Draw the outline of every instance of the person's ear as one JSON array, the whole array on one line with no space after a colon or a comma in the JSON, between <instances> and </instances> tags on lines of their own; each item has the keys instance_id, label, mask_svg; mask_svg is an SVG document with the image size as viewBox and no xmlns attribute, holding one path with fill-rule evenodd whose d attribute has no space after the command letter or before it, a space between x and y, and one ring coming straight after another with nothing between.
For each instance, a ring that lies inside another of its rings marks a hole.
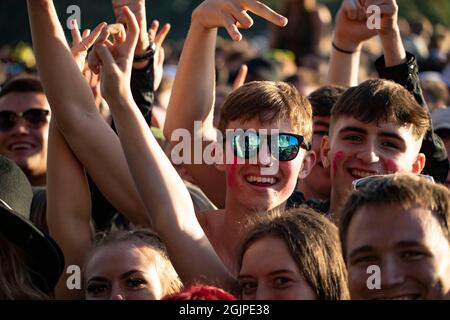
<instances>
[{"instance_id":1,"label":"person's ear","mask_svg":"<svg viewBox=\"0 0 450 320\"><path fill-rule=\"evenodd\" d=\"M329 136L323 136L321 141L320 150L320 155L322 163L324 167L325 168L329 168L331 163L329 159L330 145L330 141Z\"/></svg>"},{"instance_id":2,"label":"person's ear","mask_svg":"<svg viewBox=\"0 0 450 320\"><path fill-rule=\"evenodd\" d=\"M301 168L299 173L299 177L300 179L304 179L308 176L315 164L316 160L316 155L314 151L307 151L304 156Z\"/></svg>"},{"instance_id":3,"label":"person's ear","mask_svg":"<svg viewBox=\"0 0 450 320\"><path fill-rule=\"evenodd\" d=\"M419 153L416 158L412 166L412 173L418 174L421 173L424 168L426 161L426 157L423 153Z\"/></svg>"}]
</instances>

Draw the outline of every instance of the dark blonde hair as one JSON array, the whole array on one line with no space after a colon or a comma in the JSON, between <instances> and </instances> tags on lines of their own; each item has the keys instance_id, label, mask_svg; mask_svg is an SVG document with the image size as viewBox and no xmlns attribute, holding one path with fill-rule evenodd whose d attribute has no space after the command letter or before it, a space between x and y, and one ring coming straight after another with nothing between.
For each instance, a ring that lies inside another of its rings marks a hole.
<instances>
[{"instance_id":1,"label":"dark blonde hair","mask_svg":"<svg viewBox=\"0 0 450 320\"><path fill-rule=\"evenodd\" d=\"M299 207L288 211L277 210L264 215L260 215L249 222L251 229L241 248L239 263L241 268L244 254L252 244L267 237L277 237L285 241L291 255L304 277L320 300L335 300L350 299L347 284L347 273L342 255L337 227L325 217L312 209L305 207Z\"/></svg>"},{"instance_id":2,"label":"dark blonde hair","mask_svg":"<svg viewBox=\"0 0 450 320\"><path fill-rule=\"evenodd\" d=\"M130 242L145 246L151 249L157 253L157 257L155 260L157 270L163 291L163 296L177 292L182 289L182 284L168 257L165 245L157 234L149 229L139 228L134 228L129 230L117 229L106 232L98 233L95 240L93 247L85 260L84 269L95 254L99 250L103 247L125 242Z\"/></svg>"},{"instance_id":3,"label":"dark blonde hair","mask_svg":"<svg viewBox=\"0 0 450 320\"><path fill-rule=\"evenodd\" d=\"M422 139L430 125L430 118L426 109L420 106L413 96L407 89L396 83L388 80L377 79L375 80L368 80L355 87L348 89L338 100L331 110L331 126L342 116L346 116L354 118L365 123L377 123L384 122L393 123L402 127L412 127L412 132L417 141Z\"/></svg>"},{"instance_id":4,"label":"dark blonde hair","mask_svg":"<svg viewBox=\"0 0 450 320\"><path fill-rule=\"evenodd\" d=\"M356 191L353 191L341 211L340 230L340 235L344 257L346 253L346 245L348 230L352 220L358 210L364 206L368 205L395 204L400 206L406 210L416 206L430 210L436 218L441 226L445 236L450 242L450 190L443 186L432 182L418 175L410 174L397 174L377 177Z\"/></svg>"},{"instance_id":5,"label":"dark blonde hair","mask_svg":"<svg viewBox=\"0 0 450 320\"><path fill-rule=\"evenodd\" d=\"M0 300L41 300L50 299L50 296L38 289L38 287L35 282L36 274L33 278L33 272L27 264L27 255L19 248L4 238L0 234Z\"/></svg>"},{"instance_id":6,"label":"dark blonde hair","mask_svg":"<svg viewBox=\"0 0 450 320\"><path fill-rule=\"evenodd\" d=\"M307 144L311 143L312 133L312 108L307 98L300 94L294 86L283 82L263 81L255 81L247 83L230 94L221 108L220 118L218 129L224 134L230 122L235 120L239 120L245 122L254 119L258 119L262 124L285 121L288 121L295 133L303 136Z\"/></svg>"}]
</instances>

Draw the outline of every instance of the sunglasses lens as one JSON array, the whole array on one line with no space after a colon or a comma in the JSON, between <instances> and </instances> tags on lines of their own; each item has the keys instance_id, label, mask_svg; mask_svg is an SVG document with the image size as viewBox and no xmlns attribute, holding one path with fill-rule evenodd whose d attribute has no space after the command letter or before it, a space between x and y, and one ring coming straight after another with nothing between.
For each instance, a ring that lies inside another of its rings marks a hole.
<instances>
[{"instance_id":1,"label":"sunglasses lens","mask_svg":"<svg viewBox=\"0 0 450 320\"><path fill-rule=\"evenodd\" d=\"M46 122L47 120L48 110L40 109L31 109L24 112L23 117L28 123L35 126L39 126Z\"/></svg>"},{"instance_id":2,"label":"sunglasses lens","mask_svg":"<svg viewBox=\"0 0 450 320\"><path fill-rule=\"evenodd\" d=\"M397 174L393 174L379 175L375 175L355 180L352 182L353 190L359 190L366 187L369 183L370 182L376 181L381 179L395 176ZM420 174L416 175L433 183L435 182L433 177L428 175Z\"/></svg>"},{"instance_id":3,"label":"sunglasses lens","mask_svg":"<svg viewBox=\"0 0 450 320\"><path fill-rule=\"evenodd\" d=\"M243 133L236 135L233 139L233 144L235 155L241 158L248 159L258 154L260 140L259 136L255 133L249 132L245 132L247 133Z\"/></svg>"},{"instance_id":4,"label":"sunglasses lens","mask_svg":"<svg viewBox=\"0 0 450 320\"><path fill-rule=\"evenodd\" d=\"M14 112L10 111L0 111L0 131L8 131L12 129L16 126L19 117L23 117L27 123L27 125L33 128L37 128L41 126L47 122L47 117L50 111L42 109L29 109L22 114L24 115L19 115Z\"/></svg>"},{"instance_id":5,"label":"sunglasses lens","mask_svg":"<svg viewBox=\"0 0 450 320\"><path fill-rule=\"evenodd\" d=\"M274 156L281 161L288 161L292 160L296 157L298 153L300 148L301 142L298 137L294 135L284 134L278 134L278 143L275 138L275 145L271 147L273 151L278 149L278 156L274 151L273 154Z\"/></svg>"},{"instance_id":6,"label":"sunglasses lens","mask_svg":"<svg viewBox=\"0 0 450 320\"><path fill-rule=\"evenodd\" d=\"M16 113L8 111L3 111L1 112L0 113L0 131L6 131L10 130L15 126L17 119Z\"/></svg>"}]
</instances>

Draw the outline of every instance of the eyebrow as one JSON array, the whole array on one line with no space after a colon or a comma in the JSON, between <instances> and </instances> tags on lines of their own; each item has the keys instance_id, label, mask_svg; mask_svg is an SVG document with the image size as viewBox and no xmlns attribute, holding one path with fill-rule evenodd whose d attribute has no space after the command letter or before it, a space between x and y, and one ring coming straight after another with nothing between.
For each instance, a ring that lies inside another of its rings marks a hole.
<instances>
[{"instance_id":1,"label":"eyebrow","mask_svg":"<svg viewBox=\"0 0 450 320\"><path fill-rule=\"evenodd\" d=\"M348 132L356 132L364 134L367 134L367 130L357 127L348 126L343 128L339 131L339 135L340 134Z\"/></svg>"},{"instance_id":2,"label":"eyebrow","mask_svg":"<svg viewBox=\"0 0 450 320\"><path fill-rule=\"evenodd\" d=\"M383 132L379 135L382 137L392 138L400 141L401 143L405 144L405 140L399 135L395 133L389 132Z\"/></svg>"},{"instance_id":3,"label":"eyebrow","mask_svg":"<svg viewBox=\"0 0 450 320\"><path fill-rule=\"evenodd\" d=\"M272 276L285 273L292 273L290 274L295 273L292 270L284 269L280 270L277 270L269 273L270 276Z\"/></svg>"},{"instance_id":4,"label":"eyebrow","mask_svg":"<svg viewBox=\"0 0 450 320\"><path fill-rule=\"evenodd\" d=\"M407 241L401 241L394 246L401 248L409 247L413 247L422 246L422 243L419 242L414 240L411 240Z\"/></svg>"},{"instance_id":5,"label":"eyebrow","mask_svg":"<svg viewBox=\"0 0 450 320\"><path fill-rule=\"evenodd\" d=\"M359 247L351 251L349 255L349 259L351 259L358 255L358 254L370 252L374 250L372 246L366 245Z\"/></svg>"},{"instance_id":6,"label":"eyebrow","mask_svg":"<svg viewBox=\"0 0 450 320\"><path fill-rule=\"evenodd\" d=\"M141 273L141 271L137 270L131 270L127 272L126 272L120 276L120 279L124 279L135 273ZM102 282L108 281L108 279L104 277L98 276L96 276L89 279L88 282L93 281L104 281Z\"/></svg>"},{"instance_id":7,"label":"eyebrow","mask_svg":"<svg viewBox=\"0 0 450 320\"><path fill-rule=\"evenodd\" d=\"M403 143L405 143L405 141L401 136L396 133L384 131L383 131L378 135L382 137L392 138L400 141ZM358 127L354 127L348 126L349 127L345 127L340 130L339 133L352 132L358 132L363 134L367 134L367 131L364 129Z\"/></svg>"},{"instance_id":8,"label":"eyebrow","mask_svg":"<svg viewBox=\"0 0 450 320\"><path fill-rule=\"evenodd\" d=\"M98 276L96 276L91 278L87 281L88 283L92 281L103 282L107 282L108 280L106 278Z\"/></svg>"},{"instance_id":9,"label":"eyebrow","mask_svg":"<svg viewBox=\"0 0 450 320\"><path fill-rule=\"evenodd\" d=\"M125 273L120 276L120 279L124 279L130 276L135 273L141 273L141 271L137 270L132 270L130 271L129 271Z\"/></svg>"},{"instance_id":10,"label":"eyebrow","mask_svg":"<svg viewBox=\"0 0 450 320\"><path fill-rule=\"evenodd\" d=\"M269 276L273 276L275 275L287 273L294 274L295 272L291 270L285 269L280 269L282 270L277 270L273 271L268 274ZM242 274L244 275L238 275L238 279L247 278L254 278L253 276L249 275Z\"/></svg>"}]
</instances>

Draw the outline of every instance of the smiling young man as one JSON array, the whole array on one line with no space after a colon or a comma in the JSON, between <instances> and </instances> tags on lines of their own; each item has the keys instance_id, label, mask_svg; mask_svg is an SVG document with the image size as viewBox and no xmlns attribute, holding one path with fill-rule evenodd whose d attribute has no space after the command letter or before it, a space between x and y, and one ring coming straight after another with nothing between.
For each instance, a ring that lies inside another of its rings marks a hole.
<instances>
[{"instance_id":1,"label":"smiling young man","mask_svg":"<svg viewBox=\"0 0 450 320\"><path fill-rule=\"evenodd\" d=\"M227 99L221 110L221 115L218 127L222 133L233 129L233 138L226 140L222 150L224 159L234 159L231 163L220 164L210 168L225 176L227 189L224 210L198 213L197 217L215 250L230 270L235 268L235 253L240 240L246 233L245 225L246 219L257 212L270 210L283 206L294 190L298 177L306 177L314 161L314 156L306 150L312 134L311 108L307 99L301 96L295 88L285 83L260 81L246 84L232 93ZM272 172L264 174L264 169ZM234 235L233 241L228 237ZM272 130L276 130L277 134L273 134ZM274 150L275 145L278 149Z\"/></svg>"},{"instance_id":2,"label":"smiling young man","mask_svg":"<svg viewBox=\"0 0 450 320\"><path fill-rule=\"evenodd\" d=\"M450 191L444 187L412 174L398 174L389 176L372 178L353 192L342 211L342 217L340 223L340 235L349 278L349 291L352 299L440 299L450 292ZM369 266L377 266L379 270L379 288L369 288L367 284L369 275L367 271Z\"/></svg>"},{"instance_id":3,"label":"smiling young man","mask_svg":"<svg viewBox=\"0 0 450 320\"><path fill-rule=\"evenodd\" d=\"M412 54L406 52L403 45L398 24L398 6L396 0L368 0L361 2L350 0L344 0L337 15L328 81L330 83L356 86L358 81L359 59L363 42L377 35L383 48L384 55L375 62L375 66L381 78L392 80L398 84L385 80L371 80L352 88L345 93L334 107L332 111L329 137L324 138L321 148L323 164L331 170L331 203L319 204L318 208L331 214L334 221L338 221L339 206L343 203L351 188L352 180L369 175L399 172L408 172L419 173L423 171L433 176L438 181L445 181L448 171L448 159L441 140L434 134L420 87L417 62ZM365 13L370 5L377 5L381 11L381 21L379 29L368 29L368 21Z\"/></svg>"},{"instance_id":4,"label":"smiling young man","mask_svg":"<svg viewBox=\"0 0 450 320\"><path fill-rule=\"evenodd\" d=\"M323 166L330 168L332 189L331 194L329 213L335 222L339 220L339 209L352 189L352 182L357 179L373 175L380 175L400 172L413 173L420 173L425 166L425 155L420 152L423 138L429 126L429 116L426 110L419 105L411 94L402 86L387 80L368 80L344 93L332 109L329 135L323 138L321 148Z\"/></svg>"},{"instance_id":5,"label":"smiling young man","mask_svg":"<svg viewBox=\"0 0 450 320\"><path fill-rule=\"evenodd\" d=\"M46 185L48 125L49 121L50 108L41 84L38 78L31 77L17 78L5 84L0 92L0 154L5 156L14 161L23 171L26 175L32 186L42 186Z\"/></svg>"},{"instance_id":6,"label":"smiling young man","mask_svg":"<svg viewBox=\"0 0 450 320\"><path fill-rule=\"evenodd\" d=\"M281 82L257 81L248 83L231 93L222 107L218 128L224 137L227 130L245 131L251 129L255 134L228 139L222 148L216 149L227 159L233 159L227 163L218 165L186 163L186 169L206 194L221 210L198 213L197 218L218 255L229 269L236 273L236 254L240 242L246 234L245 223L246 219L257 212L282 207L295 189L297 179L306 177L315 160L314 154L306 151L306 145L310 143L312 134L312 113L310 103L291 86ZM252 12L279 26L284 26L288 21L258 1L228 0L206 0L193 12L190 29L185 42L168 108L164 131L166 138L177 144L170 137L180 129L191 132L192 139L204 141L202 153L210 143L221 142L213 127L212 119L215 91L215 51L218 27L225 27L233 40L239 41L242 37L237 27L248 28L254 23L248 13ZM202 121L202 131L196 130L194 121ZM279 131L278 140L274 140L274 136L265 136L272 134L271 130ZM257 153L269 159L268 163L264 163ZM279 168L271 173L264 173L265 169ZM277 152L273 152L273 145L279 146Z\"/></svg>"}]
</instances>

